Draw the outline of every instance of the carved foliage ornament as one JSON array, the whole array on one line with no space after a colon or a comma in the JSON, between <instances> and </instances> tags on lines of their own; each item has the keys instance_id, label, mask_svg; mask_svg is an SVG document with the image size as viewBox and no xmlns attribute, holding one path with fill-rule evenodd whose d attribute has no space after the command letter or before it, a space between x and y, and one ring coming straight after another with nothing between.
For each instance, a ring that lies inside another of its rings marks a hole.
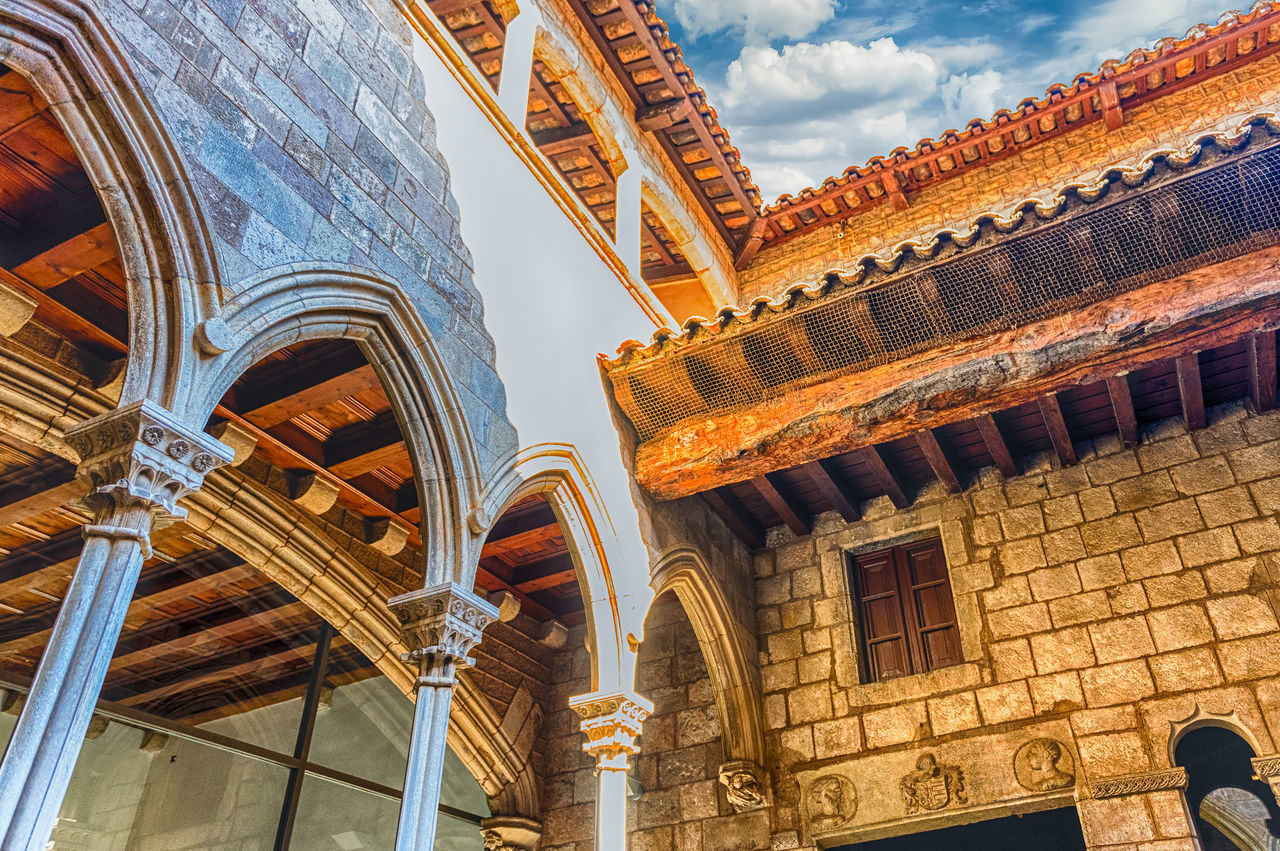
<instances>
[{"instance_id":1,"label":"carved foliage ornament","mask_svg":"<svg viewBox=\"0 0 1280 851\"><path fill-rule=\"evenodd\" d=\"M475 665L475 660L468 655L480 641L484 629L498 617L496 608L458 585L447 583L391 598L387 605L401 622L406 638L412 649L401 659L419 663L418 686L450 687L456 683L456 667Z\"/></svg>"},{"instance_id":2,"label":"carved foliage ornament","mask_svg":"<svg viewBox=\"0 0 1280 851\"><path fill-rule=\"evenodd\" d=\"M1116 776L1097 780L1091 783L1091 793L1094 798L1109 798L1165 790L1186 788L1188 777L1185 769L1178 767L1171 769Z\"/></svg>"},{"instance_id":3,"label":"carved foliage ornament","mask_svg":"<svg viewBox=\"0 0 1280 851\"><path fill-rule=\"evenodd\" d=\"M581 728L588 740L582 748L597 758L603 767L625 769L627 756L640 752L634 740L639 736L643 722L652 711L652 705L637 695L616 693L605 695L586 695L571 701L571 706L581 719Z\"/></svg>"},{"instance_id":4,"label":"carved foliage ornament","mask_svg":"<svg viewBox=\"0 0 1280 851\"><path fill-rule=\"evenodd\" d=\"M765 788L761 770L755 763L748 761L734 761L722 765L719 770L719 781L725 787L726 797L735 812L740 813L761 809L766 805Z\"/></svg>"},{"instance_id":5,"label":"carved foliage ornament","mask_svg":"<svg viewBox=\"0 0 1280 851\"><path fill-rule=\"evenodd\" d=\"M66 441L82 457L76 474L88 482L91 491L84 501L92 508L100 509L115 505L146 505L158 510L157 521L161 523L183 518L187 513L176 504L183 497L199 489L207 472L230 461L232 452L210 436L187 427L157 405L144 399L75 426L67 431Z\"/></svg>"},{"instance_id":6,"label":"carved foliage ornament","mask_svg":"<svg viewBox=\"0 0 1280 851\"><path fill-rule=\"evenodd\" d=\"M1033 792L1047 792L1071 787L1075 784L1074 759L1068 748L1053 738L1034 738L1023 744L1016 752L1013 758L1013 769L1018 783L1024 788Z\"/></svg>"},{"instance_id":7,"label":"carved foliage ornament","mask_svg":"<svg viewBox=\"0 0 1280 851\"><path fill-rule=\"evenodd\" d=\"M809 785L804 802L810 830L815 833L825 833L847 825L855 816L858 803L856 788L850 779L840 774L827 774L815 778Z\"/></svg>"},{"instance_id":8,"label":"carved foliage ornament","mask_svg":"<svg viewBox=\"0 0 1280 851\"><path fill-rule=\"evenodd\" d=\"M1280 756L1273 755L1253 758L1251 764L1258 779L1267 783L1276 799L1277 803L1280 804Z\"/></svg>"},{"instance_id":9,"label":"carved foliage ornament","mask_svg":"<svg viewBox=\"0 0 1280 851\"><path fill-rule=\"evenodd\" d=\"M900 789L908 815L926 811L940 810L953 805L963 805L968 803L963 770L956 766L939 764L934 754L926 752L918 758L915 770L904 775L900 782Z\"/></svg>"}]
</instances>

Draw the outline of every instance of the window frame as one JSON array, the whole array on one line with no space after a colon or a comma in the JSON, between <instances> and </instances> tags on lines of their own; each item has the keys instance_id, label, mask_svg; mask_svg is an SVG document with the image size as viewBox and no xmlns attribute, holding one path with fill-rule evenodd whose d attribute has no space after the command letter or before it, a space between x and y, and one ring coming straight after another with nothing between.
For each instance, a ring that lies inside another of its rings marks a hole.
<instances>
[{"instance_id":1,"label":"window frame","mask_svg":"<svg viewBox=\"0 0 1280 851\"><path fill-rule=\"evenodd\" d=\"M861 684L875 684L928 673L964 664L965 658L959 618L943 542L940 535L929 536L890 544L876 548L846 553L845 566L849 582L854 631L856 640L858 676ZM886 558L892 566L894 613L898 631L873 638L869 629L868 598L881 599L889 597L888 593L868 594L864 582L862 561ZM873 647L877 644L898 640L902 642L905 670L888 675L878 671ZM913 581L910 555L931 552L937 561L940 577L923 581ZM939 587L945 588L945 593L937 596L946 617L933 623L926 623L920 608L920 592ZM926 637L931 634L950 630L951 652L942 661L931 664Z\"/></svg>"}]
</instances>

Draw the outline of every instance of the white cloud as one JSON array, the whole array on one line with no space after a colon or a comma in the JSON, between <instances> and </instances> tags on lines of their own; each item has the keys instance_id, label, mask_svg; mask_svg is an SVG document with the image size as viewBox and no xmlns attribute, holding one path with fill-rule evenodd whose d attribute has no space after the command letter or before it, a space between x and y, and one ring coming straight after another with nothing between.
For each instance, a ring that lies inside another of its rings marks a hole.
<instances>
[{"instance_id":1,"label":"white cloud","mask_svg":"<svg viewBox=\"0 0 1280 851\"><path fill-rule=\"evenodd\" d=\"M741 31L747 43L759 43L777 38L798 39L809 35L820 25L833 19L837 0L718 0L675 0L673 10L675 17L694 38L723 30Z\"/></svg>"},{"instance_id":2,"label":"white cloud","mask_svg":"<svg viewBox=\"0 0 1280 851\"><path fill-rule=\"evenodd\" d=\"M956 74L949 77L940 87L940 93L944 104L947 121L952 129L961 129L973 118L988 119L1003 105L1000 95L1003 89L1004 79L1002 74L994 69L980 72Z\"/></svg>"}]
</instances>

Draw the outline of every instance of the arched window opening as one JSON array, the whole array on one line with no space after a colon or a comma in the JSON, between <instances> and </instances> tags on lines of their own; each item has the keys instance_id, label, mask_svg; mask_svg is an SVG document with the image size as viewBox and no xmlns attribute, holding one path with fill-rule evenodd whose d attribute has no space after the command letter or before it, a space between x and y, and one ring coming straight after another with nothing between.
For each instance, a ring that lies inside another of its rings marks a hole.
<instances>
[{"instance_id":1,"label":"arched window opening","mask_svg":"<svg viewBox=\"0 0 1280 851\"><path fill-rule=\"evenodd\" d=\"M1174 762L1187 770L1188 782L1185 797L1203 848L1207 851L1270 851L1280 847L1280 808L1267 784L1255 778L1250 761L1255 754L1251 746L1234 731L1219 726L1206 726L1188 731L1177 742Z\"/></svg>"},{"instance_id":2,"label":"arched window opening","mask_svg":"<svg viewBox=\"0 0 1280 851\"><path fill-rule=\"evenodd\" d=\"M496 92L499 86L506 32L509 21L502 11L502 4L491 0L427 0L427 4L442 22Z\"/></svg>"},{"instance_id":3,"label":"arched window opening","mask_svg":"<svg viewBox=\"0 0 1280 851\"><path fill-rule=\"evenodd\" d=\"M108 364L120 358L127 348L129 331L124 269L119 256L115 236L88 175L47 103L24 76L0 64L0 286L13 289L37 303L35 318L39 325L74 344L74 351L68 353L96 384L110 378ZM33 343L34 328L27 328L25 340ZM57 345L48 338L39 341L46 348Z\"/></svg>"},{"instance_id":4,"label":"arched window opening","mask_svg":"<svg viewBox=\"0 0 1280 851\"><path fill-rule=\"evenodd\" d=\"M716 311L715 300L691 265L667 226L648 203L643 203L641 221L641 249L642 277L659 299L679 323L693 316L712 317Z\"/></svg>"},{"instance_id":5,"label":"arched window opening","mask_svg":"<svg viewBox=\"0 0 1280 851\"><path fill-rule=\"evenodd\" d=\"M579 106L563 85L541 59L535 59L531 79L526 126L533 142L552 163L584 204L612 237L615 232L615 212L616 178L600 143L591 127L583 117Z\"/></svg>"}]
</instances>

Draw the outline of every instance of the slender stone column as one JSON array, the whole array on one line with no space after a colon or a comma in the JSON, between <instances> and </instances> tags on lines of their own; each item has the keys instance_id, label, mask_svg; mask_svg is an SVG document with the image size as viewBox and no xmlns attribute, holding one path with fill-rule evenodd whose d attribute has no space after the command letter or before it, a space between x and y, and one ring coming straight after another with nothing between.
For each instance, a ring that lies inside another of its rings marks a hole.
<instances>
[{"instance_id":1,"label":"slender stone column","mask_svg":"<svg viewBox=\"0 0 1280 851\"><path fill-rule=\"evenodd\" d=\"M411 650L402 659L418 663L415 700L416 704L395 851L432 851L435 836L451 700L458 667L475 664L469 653L481 640L483 629L498 616L498 609L455 583L447 583L390 598L388 605L401 623Z\"/></svg>"},{"instance_id":2,"label":"slender stone column","mask_svg":"<svg viewBox=\"0 0 1280 851\"><path fill-rule=\"evenodd\" d=\"M594 693L571 698L570 705L581 717L581 729L589 739L582 748L597 759L596 833L595 848L599 851L623 851L626 847L626 825L628 757L640 752L636 741L644 721L654 709L650 702L636 694L622 693L601 694Z\"/></svg>"},{"instance_id":3,"label":"slender stone column","mask_svg":"<svg viewBox=\"0 0 1280 851\"><path fill-rule=\"evenodd\" d=\"M150 555L150 532L187 514L176 502L199 488L208 471L231 460L232 451L206 434L189 429L160 408L146 401L132 404L76 426L66 434L68 442L83 458L76 474L88 483L90 491L84 502L95 512L93 522L83 528L85 545L0 768L0 845L5 851L38 851L46 846L81 747L144 559Z\"/></svg>"}]
</instances>

